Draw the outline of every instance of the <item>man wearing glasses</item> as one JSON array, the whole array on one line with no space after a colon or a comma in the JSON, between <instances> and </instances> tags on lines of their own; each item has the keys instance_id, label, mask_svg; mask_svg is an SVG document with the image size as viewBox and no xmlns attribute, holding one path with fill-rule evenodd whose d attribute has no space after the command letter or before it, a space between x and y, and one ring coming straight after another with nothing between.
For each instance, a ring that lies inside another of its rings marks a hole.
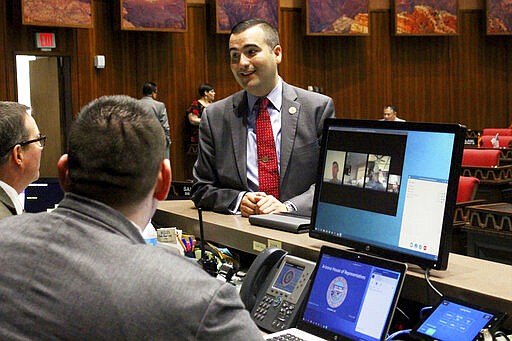
<instances>
[{"instance_id":1,"label":"man wearing glasses","mask_svg":"<svg viewBox=\"0 0 512 341\"><path fill-rule=\"evenodd\" d=\"M0 299L0 340L184 340L263 341L262 335L246 310L235 287L214 278L190 261L178 256L169 248L146 245L141 232L155 212L158 202L166 199L172 180L170 161L164 157L165 137L159 121L134 98L119 95L102 97L83 107L69 130L67 154L62 155L57 164L60 183L66 193L64 198L51 213L25 214L0 220Z\"/></svg>"},{"instance_id":2,"label":"man wearing glasses","mask_svg":"<svg viewBox=\"0 0 512 341\"><path fill-rule=\"evenodd\" d=\"M41 134L33 117L28 113L29 107L19 103L0 101L0 215L0 219L9 216L23 213L23 207L19 199L19 194L31 183L39 178L39 172L41 156L46 140L46 136Z\"/></svg>"}]
</instances>

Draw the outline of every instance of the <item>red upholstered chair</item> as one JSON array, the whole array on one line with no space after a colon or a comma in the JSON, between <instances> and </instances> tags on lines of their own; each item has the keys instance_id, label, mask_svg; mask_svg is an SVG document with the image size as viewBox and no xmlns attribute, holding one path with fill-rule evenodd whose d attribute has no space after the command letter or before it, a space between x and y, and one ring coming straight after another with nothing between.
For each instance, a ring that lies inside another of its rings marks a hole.
<instances>
[{"instance_id":1,"label":"red upholstered chair","mask_svg":"<svg viewBox=\"0 0 512 341\"><path fill-rule=\"evenodd\" d=\"M482 136L487 136L487 135L491 136L495 136L498 133L500 137L503 136L512 136L512 129L510 128L484 128L482 134Z\"/></svg>"},{"instance_id":2,"label":"red upholstered chair","mask_svg":"<svg viewBox=\"0 0 512 341\"><path fill-rule=\"evenodd\" d=\"M512 136L499 135L498 137L499 147L502 148L510 148L510 144L512 141ZM491 140L496 135L483 135L485 136L481 136L482 146L484 148L493 148L493 146Z\"/></svg>"},{"instance_id":3,"label":"red upholstered chair","mask_svg":"<svg viewBox=\"0 0 512 341\"><path fill-rule=\"evenodd\" d=\"M463 150L462 166L488 167L499 166L499 159L501 155L501 151L498 149L468 149Z\"/></svg>"},{"instance_id":4,"label":"red upholstered chair","mask_svg":"<svg viewBox=\"0 0 512 341\"><path fill-rule=\"evenodd\" d=\"M480 181L477 177L461 176L460 175L459 180L458 189L456 202L458 203L471 201L475 199L476 194Z\"/></svg>"}]
</instances>

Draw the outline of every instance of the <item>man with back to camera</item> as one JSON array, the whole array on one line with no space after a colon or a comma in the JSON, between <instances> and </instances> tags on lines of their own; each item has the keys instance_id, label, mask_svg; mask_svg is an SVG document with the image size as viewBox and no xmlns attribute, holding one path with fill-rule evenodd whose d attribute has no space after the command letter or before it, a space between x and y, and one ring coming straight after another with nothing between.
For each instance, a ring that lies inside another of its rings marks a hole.
<instances>
[{"instance_id":1,"label":"man with back to camera","mask_svg":"<svg viewBox=\"0 0 512 341\"><path fill-rule=\"evenodd\" d=\"M323 123L326 118L334 116L334 103L330 97L298 88L285 83L278 75L278 65L282 59L282 51L276 29L265 21L253 19L241 22L232 29L229 41L230 65L235 78L243 90L205 108L200 125L199 152L193 171L196 182L192 188L192 199L197 207L222 213L240 213L245 217L250 215L295 210L310 211L312 206ZM277 185L268 193L262 187L259 171L267 168L274 156L258 157L257 127L260 116L258 112L265 112L266 107L270 117L275 157L278 164L270 172L278 173L272 183ZM259 103L265 103L261 109Z\"/></svg>"},{"instance_id":2,"label":"man with back to camera","mask_svg":"<svg viewBox=\"0 0 512 341\"><path fill-rule=\"evenodd\" d=\"M170 161L164 157L165 137L158 120L135 99L125 96L106 96L92 102L82 109L69 134L68 154L63 155L58 162L59 181L67 194L52 213L25 214L0 220L0 261L2 268L0 275L0 339L60 340L261 340L262 336L245 309L234 286L218 281L193 263L165 248L146 245L140 232L155 212L158 201L166 198L171 182Z\"/></svg>"},{"instance_id":3,"label":"man with back to camera","mask_svg":"<svg viewBox=\"0 0 512 341\"><path fill-rule=\"evenodd\" d=\"M143 85L142 91L144 96L139 100L145 107L152 111L157 118L160 122L163 129L164 129L166 140L165 146L167 147L165 152L166 158L170 158L170 153L169 148L171 143L170 134L170 130L166 108L164 103L157 100L158 94L158 90L157 85L153 82L148 82Z\"/></svg>"},{"instance_id":4,"label":"man with back to camera","mask_svg":"<svg viewBox=\"0 0 512 341\"><path fill-rule=\"evenodd\" d=\"M402 119L398 117L397 116L397 111L395 107L390 105L386 106L385 106L383 110L383 119L382 117L381 121L392 121L403 122L406 121Z\"/></svg>"},{"instance_id":5,"label":"man with back to camera","mask_svg":"<svg viewBox=\"0 0 512 341\"><path fill-rule=\"evenodd\" d=\"M0 218L21 214L23 211L23 206L19 199L19 194L23 192L29 184L38 179L42 152L46 139L45 135L40 134L38 127L33 117L28 113L29 107L16 102L1 101L0 106L0 208Z\"/></svg>"}]
</instances>

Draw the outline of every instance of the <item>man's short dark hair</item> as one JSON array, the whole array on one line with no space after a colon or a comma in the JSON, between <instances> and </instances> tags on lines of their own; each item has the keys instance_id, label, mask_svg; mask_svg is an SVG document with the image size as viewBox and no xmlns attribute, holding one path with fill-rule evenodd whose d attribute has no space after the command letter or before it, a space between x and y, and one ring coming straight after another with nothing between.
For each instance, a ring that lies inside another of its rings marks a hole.
<instances>
[{"instance_id":1,"label":"man's short dark hair","mask_svg":"<svg viewBox=\"0 0 512 341\"><path fill-rule=\"evenodd\" d=\"M147 196L154 186L157 174L164 156L165 138L163 129L155 115L145 109L136 99L127 96L117 95L115 96L105 96L93 101L82 108L76 120L72 126L69 136L68 155L69 179L68 187L71 192L102 202L115 208L134 203L138 203Z\"/></svg>"},{"instance_id":2,"label":"man's short dark hair","mask_svg":"<svg viewBox=\"0 0 512 341\"><path fill-rule=\"evenodd\" d=\"M261 26L261 28L265 34L265 41L271 50L272 49L279 44L279 38L277 30L268 22L264 20L260 19L251 19L240 22L233 27L230 35L237 34L241 33L252 27L257 26Z\"/></svg>"},{"instance_id":3,"label":"man's short dark hair","mask_svg":"<svg viewBox=\"0 0 512 341\"><path fill-rule=\"evenodd\" d=\"M214 89L212 85L207 83L206 83L199 85L198 92L200 97L204 96L206 92L208 92Z\"/></svg>"},{"instance_id":4,"label":"man's short dark hair","mask_svg":"<svg viewBox=\"0 0 512 341\"><path fill-rule=\"evenodd\" d=\"M157 87L156 83L152 82L146 82L143 86L142 90L143 94L143 96L149 96L156 92L157 92Z\"/></svg>"},{"instance_id":5,"label":"man's short dark hair","mask_svg":"<svg viewBox=\"0 0 512 341\"><path fill-rule=\"evenodd\" d=\"M22 141L27 139L29 133L26 128L26 121L28 114L29 107L25 105L16 102L0 101L0 165L3 165L7 161L9 156L8 149L9 148Z\"/></svg>"},{"instance_id":6,"label":"man's short dark hair","mask_svg":"<svg viewBox=\"0 0 512 341\"><path fill-rule=\"evenodd\" d=\"M392 105L386 105L384 108L384 110L388 109L392 110L393 113L397 113L396 107Z\"/></svg>"}]
</instances>

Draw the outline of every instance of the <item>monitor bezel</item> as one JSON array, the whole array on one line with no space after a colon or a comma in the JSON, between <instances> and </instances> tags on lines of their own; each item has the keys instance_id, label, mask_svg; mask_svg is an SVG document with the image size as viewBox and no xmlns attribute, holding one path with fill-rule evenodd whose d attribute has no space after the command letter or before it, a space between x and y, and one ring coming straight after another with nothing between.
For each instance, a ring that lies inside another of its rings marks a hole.
<instances>
[{"instance_id":1,"label":"monitor bezel","mask_svg":"<svg viewBox=\"0 0 512 341\"><path fill-rule=\"evenodd\" d=\"M451 244L452 227L455 209L458 184L460 174L466 127L460 124L442 123L409 122L403 122L368 120L348 119L330 118L325 121L320 149L320 158L318 164L316 187L313 204L309 237L322 240L352 248L356 251L372 254L386 258L417 265L423 269L447 270L448 261ZM452 159L450 167L447 191L446 203L440 239L440 247L435 259L426 258L368 243L336 236L315 230L316 219L318 202L323 179L323 170L325 166L328 131L332 126L391 130L418 131L449 133L454 134L454 142L452 152Z\"/></svg>"}]
</instances>

